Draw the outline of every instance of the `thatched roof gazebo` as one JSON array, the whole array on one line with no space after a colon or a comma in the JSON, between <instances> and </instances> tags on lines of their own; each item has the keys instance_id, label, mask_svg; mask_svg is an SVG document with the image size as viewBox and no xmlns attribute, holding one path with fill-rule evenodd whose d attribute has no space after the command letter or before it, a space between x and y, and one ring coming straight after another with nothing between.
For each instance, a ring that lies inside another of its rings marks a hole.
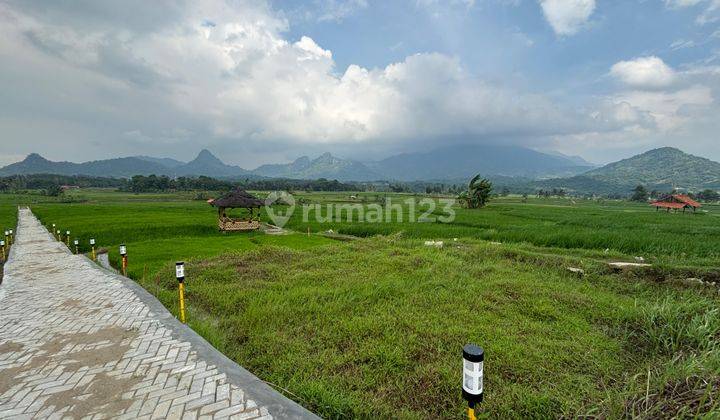
<instances>
[{"instance_id":1,"label":"thatched roof gazebo","mask_svg":"<svg viewBox=\"0 0 720 420\"><path fill-rule=\"evenodd\" d=\"M239 188L215 200L208 200L208 203L218 209L218 226L220 231L246 231L259 229L260 225L260 211L256 214L254 210L264 206L264 202L251 194ZM240 208L249 210L249 217L245 219L236 219L228 217L226 213L226 209L233 209Z\"/></svg>"}]
</instances>

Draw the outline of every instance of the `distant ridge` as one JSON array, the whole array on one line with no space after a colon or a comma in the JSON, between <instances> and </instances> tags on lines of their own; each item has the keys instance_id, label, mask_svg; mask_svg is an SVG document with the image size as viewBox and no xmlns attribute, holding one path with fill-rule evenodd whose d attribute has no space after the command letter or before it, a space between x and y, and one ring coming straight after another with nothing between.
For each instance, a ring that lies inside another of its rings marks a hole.
<instances>
[{"instance_id":1,"label":"distant ridge","mask_svg":"<svg viewBox=\"0 0 720 420\"><path fill-rule=\"evenodd\" d=\"M196 176L201 175L226 178L248 176L253 176L250 172L236 166L226 165L210 152L204 148L195 159L190 162L186 163L167 158L154 158L143 156L127 157L78 163L49 161L36 153L29 154L23 161L11 164L0 169L0 176L31 174L83 175L94 176L127 178L137 175Z\"/></svg>"},{"instance_id":2,"label":"distant ridge","mask_svg":"<svg viewBox=\"0 0 720 420\"><path fill-rule=\"evenodd\" d=\"M478 173L485 175L512 177L544 178L576 175L594 168L590 164L580 165L572 158L544 153L523 147L503 145L481 145L472 144L448 146L421 153L409 153L393 156L378 162L368 164L371 169L391 179L407 181L434 179L440 180L447 179L469 178Z\"/></svg>"},{"instance_id":3,"label":"distant ridge","mask_svg":"<svg viewBox=\"0 0 720 420\"><path fill-rule=\"evenodd\" d=\"M131 157L92 161L83 163L61 162L49 161L35 152L26 157L23 161L11 164L0 169L0 175L4 176L24 174L41 174L80 175L111 177L128 177L134 175L165 174L169 169L157 163L144 160L135 157Z\"/></svg>"},{"instance_id":4,"label":"distant ridge","mask_svg":"<svg viewBox=\"0 0 720 420\"><path fill-rule=\"evenodd\" d=\"M651 150L635 156L615 162L574 177L549 180L538 184L547 187L565 188L571 190L602 193L613 192L628 192L637 185L643 185L649 189L668 190L675 188L692 191L704 189L720 189L720 163L711 160L686 153L676 148L667 147Z\"/></svg>"},{"instance_id":5,"label":"distant ridge","mask_svg":"<svg viewBox=\"0 0 720 420\"><path fill-rule=\"evenodd\" d=\"M279 164L263 165L252 171L255 174L270 177L278 177L302 179L316 179L321 178L332 179L336 179L340 181L367 181L380 180L386 177L378 172L373 171L364 164L357 161L338 158L329 153L325 153L315 159L311 160L306 156L301 157L288 164Z\"/></svg>"},{"instance_id":6,"label":"distant ridge","mask_svg":"<svg viewBox=\"0 0 720 420\"><path fill-rule=\"evenodd\" d=\"M686 153L676 148L664 147L651 150L633 157L609 164L603 167L587 172L585 176L609 182L652 185L661 184L674 184L678 186L692 186L715 185L720 184L720 163L711 160Z\"/></svg>"},{"instance_id":7,"label":"distant ridge","mask_svg":"<svg viewBox=\"0 0 720 420\"><path fill-rule=\"evenodd\" d=\"M626 194L639 184L662 191L678 188L693 191L709 188L720 190L720 163L685 153L678 149L667 147L656 149L597 168L576 165L581 161L571 157L551 155L516 146L450 146L423 153L411 153L398 155L374 162L362 162L340 158L326 152L314 159L304 156L290 163L263 165L251 171L225 163L204 148L192 161L185 163L173 159L138 156L78 163L50 161L35 153L30 154L22 161L0 168L0 176L31 174L79 175L125 178L135 175L204 176L226 179L237 179L271 177L276 178L309 179L323 178L345 182L352 181L422 181L462 183L471 176L478 173L516 188L534 189L561 188L582 193L610 194L615 193Z\"/></svg>"},{"instance_id":8,"label":"distant ridge","mask_svg":"<svg viewBox=\"0 0 720 420\"><path fill-rule=\"evenodd\" d=\"M250 172L237 166L227 165L214 155L208 149L202 149L196 158L184 165L174 168L174 173L179 176L182 175L189 176L196 175L201 175L225 178L237 177L250 174Z\"/></svg>"},{"instance_id":9,"label":"distant ridge","mask_svg":"<svg viewBox=\"0 0 720 420\"><path fill-rule=\"evenodd\" d=\"M159 158L147 156L133 156L133 157L150 162L153 162L159 164L168 168L175 168L186 164L187 163L175 159L169 158Z\"/></svg>"}]
</instances>

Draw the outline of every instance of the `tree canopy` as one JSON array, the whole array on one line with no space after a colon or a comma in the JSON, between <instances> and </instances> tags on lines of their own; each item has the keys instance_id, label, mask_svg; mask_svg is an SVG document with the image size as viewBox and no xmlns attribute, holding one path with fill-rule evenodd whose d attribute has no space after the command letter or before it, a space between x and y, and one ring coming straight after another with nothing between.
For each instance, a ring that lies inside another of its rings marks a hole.
<instances>
[{"instance_id":1,"label":"tree canopy","mask_svg":"<svg viewBox=\"0 0 720 420\"><path fill-rule=\"evenodd\" d=\"M467 190L462 192L457 198L468 208L479 208L485 206L490 199L493 187L491 182L478 174L469 181Z\"/></svg>"}]
</instances>

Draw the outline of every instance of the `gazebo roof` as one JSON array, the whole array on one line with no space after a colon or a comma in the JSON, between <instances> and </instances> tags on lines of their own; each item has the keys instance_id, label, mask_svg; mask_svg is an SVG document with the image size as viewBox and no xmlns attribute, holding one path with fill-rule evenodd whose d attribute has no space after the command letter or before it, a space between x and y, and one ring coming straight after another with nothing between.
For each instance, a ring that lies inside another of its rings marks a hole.
<instances>
[{"instance_id":1,"label":"gazebo roof","mask_svg":"<svg viewBox=\"0 0 720 420\"><path fill-rule=\"evenodd\" d=\"M264 206L264 202L251 194L239 188L209 203L213 206L221 208L258 208Z\"/></svg>"},{"instance_id":2,"label":"gazebo roof","mask_svg":"<svg viewBox=\"0 0 720 420\"><path fill-rule=\"evenodd\" d=\"M686 207L698 208L701 207L701 204L686 195L676 194L672 194L666 198L656 201L650 203L651 206L666 208L679 209Z\"/></svg>"},{"instance_id":3,"label":"gazebo roof","mask_svg":"<svg viewBox=\"0 0 720 420\"><path fill-rule=\"evenodd\" d=\"M687 196L687 195L686 195L677 194L673 195L673 198L692 207L701 207L701 204Z\"/></svg>"}]
</instances>

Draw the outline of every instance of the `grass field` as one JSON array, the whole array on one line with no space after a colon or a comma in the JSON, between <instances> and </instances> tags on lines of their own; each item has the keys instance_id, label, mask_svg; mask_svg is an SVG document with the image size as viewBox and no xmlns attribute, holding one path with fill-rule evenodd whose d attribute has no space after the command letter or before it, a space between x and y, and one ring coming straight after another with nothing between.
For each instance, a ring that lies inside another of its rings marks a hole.
<instances>
[{"instance_id":1,"label":"grass field","mask_svg":"<svg viewBox=\"0 0 720 420\"><path fill-rule=\"evenodd\" d=\"M217 233L214 209L188 195L126 194L82 190L80 203L32 203L33 212L47 225L52 223L80 238L85 250L90 236L109 249L112 262L117 260L117 244L127 243L131 275L176 314L176 285L172 269L175 260L186 260L190 326L233 359L323 417L459 418L464 407L459 394L460 350L467 341L486 347L486 398L482 414L491 417L664 417L669 411L685 417L719 412L720 376L720 314L716 287L689 288L673 280L691 276L715 276L720 243L720 225L716 207L697 215L655 213L646 206L613 201L603 202L504 198L481 210L455 209L458 217L450 224L401 222L370 224L355 220L328 223L304 222L297 211L286 226L300 232L282 236ZM630 260L641 255L660 268L636 273L611 273L603 263L610 259ZM348 193L297 194L310 203L376 202L378 194L366 193L351 201ZM351 242L334 241L315 233L329 230L364 237ZM425 239L444 239L447 245L441 249L422 246ZM571 265L586 270L581 279L564 269Z\"/></svg>"},{"instance_id":2,"label":"grass field","mask_svg":"<svg viewBox=\"0 0 720 420\"><path fill-rule=\"evenodd\" d=\"M15 203L19 201L19 197L14 195L0 195L0 235L4 241L4 231L11 229L15 230L17 222L17 206ZM3 266L9 250L6 243L5 252L5 259L0 254L0 281L2 281Z\"/></svg>"}]
</instances>

